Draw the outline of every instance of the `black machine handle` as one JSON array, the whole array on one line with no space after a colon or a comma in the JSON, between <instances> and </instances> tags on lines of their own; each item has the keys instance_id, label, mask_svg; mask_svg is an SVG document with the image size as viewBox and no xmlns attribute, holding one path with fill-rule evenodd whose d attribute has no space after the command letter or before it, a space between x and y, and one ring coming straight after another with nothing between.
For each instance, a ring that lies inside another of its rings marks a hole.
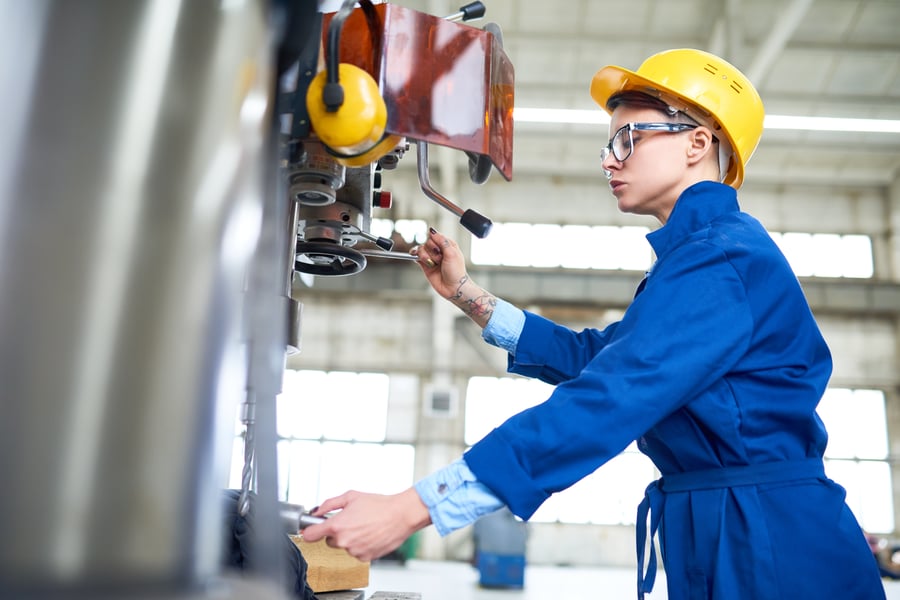
<instances>
[{"instance_id":1,"label":"black machine handle","mask_svg":"<svg viewBox=\"0 0 900 600\"><path fill-rule=\"evenodd\" d=\"M491 231L493 224L490 219L468 208L462 215L460 219L461 225L477 237L481 239L485 238Z\"/></svg>"},{"instance_id":2,"label":"black machine handle","mask_svg":"<svg viewBox=\"0 0 900 600\"><path fill-rule=\"evenodd\" d=\"M428 170L428 148L426 142L420 140L416 142L417 148L417 169L419 181L422 191L430 198L460 218L460 222L466 229L479 238L483 238L488 235L493 225L490 219L470 209L464 210L436 191L431 185Z\"/></svg>"},{"instance_id":3,"label":"black machine handle","mask_svg":"<svg viewBox=\"0 0 900 600\"><path fill-rule=\"evenodd\" d=\"M484 17L486 11L486 7L481 1L475 1L460 7L458 12L448 16L444 19L451 21L462 21L464 22Z\"/></svg>"}]
</instances>

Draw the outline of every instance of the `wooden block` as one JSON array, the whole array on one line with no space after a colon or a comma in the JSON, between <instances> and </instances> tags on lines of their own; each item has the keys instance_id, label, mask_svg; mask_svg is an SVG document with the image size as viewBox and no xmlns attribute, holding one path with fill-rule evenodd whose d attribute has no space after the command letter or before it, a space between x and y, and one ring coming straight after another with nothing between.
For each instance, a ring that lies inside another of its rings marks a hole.
<instances>
[{"instance_id":1,"label":"wooden block","mask_svg":"<svg viewBox=\"0 0 900 600\"><path fill-rule=\"evenodd\" d=\"M305 542L301 535L290 535L291 540L297 545L308 564L307 581L311 589L316 593L367 587L369 582L369 573L370 563L360 561L348 554L345 550L333 548L327 545L324 539L314 543Z\"/></svg>"}]
</instances>

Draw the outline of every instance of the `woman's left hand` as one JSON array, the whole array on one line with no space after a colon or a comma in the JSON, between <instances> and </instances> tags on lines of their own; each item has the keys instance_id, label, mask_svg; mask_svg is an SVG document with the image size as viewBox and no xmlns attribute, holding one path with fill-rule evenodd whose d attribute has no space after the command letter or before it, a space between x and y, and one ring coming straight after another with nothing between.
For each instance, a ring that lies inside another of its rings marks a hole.
<instances>
[{"instance_id":1,"label":"woman's left hand","mask_svg":"<svg viewBox=\"0 0 900 600\"><path fill-rule=\"evenodd\" d=\"M329 546L345 549L348 553L362 561L371 561L398 548L412 533L432 523L427 508L422 501L413 487L397 495L382 495L350 491L326 501L314 511L313 516L322 516L335 510L339 511L320 524L309 526L302 531L305 541L314 542L324 538Z\"/></svg>"}]
</instances>

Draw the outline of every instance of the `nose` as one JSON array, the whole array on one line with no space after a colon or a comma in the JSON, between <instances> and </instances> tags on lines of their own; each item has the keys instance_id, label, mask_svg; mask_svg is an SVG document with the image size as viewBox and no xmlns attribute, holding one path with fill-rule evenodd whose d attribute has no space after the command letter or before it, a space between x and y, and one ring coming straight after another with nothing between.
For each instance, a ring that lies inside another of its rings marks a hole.
<instances>
[{"instance_id":1,"label":"nose","mask_svg":"<svg viewBox=\"0 0 900 600\"><path fill-rule=\"evenodd\" d=\"M610 152L604 156L601 162L601 167L605 174L607 178L611 178L613 170L618 170L621 166L621 162L617 160L612 152Z\"/></svg>"}]
</instances>

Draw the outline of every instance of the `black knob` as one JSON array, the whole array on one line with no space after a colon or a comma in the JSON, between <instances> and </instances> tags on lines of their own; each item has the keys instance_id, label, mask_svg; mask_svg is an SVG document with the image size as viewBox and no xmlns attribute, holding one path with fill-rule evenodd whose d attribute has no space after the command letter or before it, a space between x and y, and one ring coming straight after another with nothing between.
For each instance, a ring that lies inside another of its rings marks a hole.
<instances>
[{"instance_id":1,"label":"black knob","mask_svg":"<svg viewBox=\"0 0 900 600\"><path fill-rule=\"evenodd\" d=\"M460 7L460 11L463 15L462 20L465 21L481 18L485 15L486 9L485 5L481 1L476 1Z\"/></svg>"},{"instance_id":2,"label":"black knob","mask_svg":"<svg viewBox=\"0 0 900 600\"><path fill-rule=\"evenodd\" d=\"M461 225L477 237L484 238L489 234L493 224L491 220L468 208L460 218Z\"/></svg>"}]
</instances>

